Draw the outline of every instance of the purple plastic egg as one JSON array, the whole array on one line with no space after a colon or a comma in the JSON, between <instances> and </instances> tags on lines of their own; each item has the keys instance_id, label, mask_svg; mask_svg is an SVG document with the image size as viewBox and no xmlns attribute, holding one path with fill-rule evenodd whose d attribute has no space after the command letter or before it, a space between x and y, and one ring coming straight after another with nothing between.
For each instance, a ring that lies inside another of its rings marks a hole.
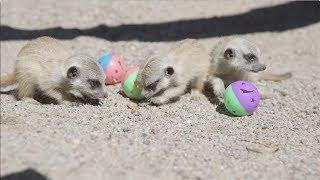
<instances>
[{"instance_id":1,"label":"purple plastic egg","mask_svg":"<svg viewBox=\"0 0 320 180\"><path fill-rule=\"evenodd\" d=\"M224 97L225 105L229 112L237 116L241 116L253 114L253 113L257 108L259 106L260 100L260 95L256 86L251 83L247 81L236 81L229 85L225 92Z\"/></svg>"}]
</instances>

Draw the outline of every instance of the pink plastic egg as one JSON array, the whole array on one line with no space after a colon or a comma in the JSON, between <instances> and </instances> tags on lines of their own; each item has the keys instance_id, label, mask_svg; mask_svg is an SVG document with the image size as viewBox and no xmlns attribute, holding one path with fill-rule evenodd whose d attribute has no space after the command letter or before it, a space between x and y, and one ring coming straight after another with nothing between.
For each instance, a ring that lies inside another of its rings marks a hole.
<instances>
[{"instance_id":1,"label":"pink plastic egg","mask_svg":"<svg viewBox=\"0 0 320 180\"><path fill-rule=\"evenodd\" d=\"M125 76L126 72L126 68L123 62L123 59L118 55L110 53L105 53L107 54L102 55L99 60L99 63L102 67L106 75L106 82L104 82L108 85L111 85L116 84L122 82Z\"/></svg>"}]
</instances>

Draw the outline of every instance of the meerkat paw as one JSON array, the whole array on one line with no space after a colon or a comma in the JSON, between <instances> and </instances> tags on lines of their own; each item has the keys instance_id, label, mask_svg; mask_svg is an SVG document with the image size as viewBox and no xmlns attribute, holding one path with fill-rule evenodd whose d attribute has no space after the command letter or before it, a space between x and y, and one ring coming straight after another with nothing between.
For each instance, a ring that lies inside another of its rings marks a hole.
<instances>
[{"instance_id":1,"label":"meerkat paw","mask_svg":"<svg viewBox=\"0 0 320 180\"><path fill-rule=\"evenodd\" d=\"M215 91L215 94L218 98L223 99L224 97L224 91Z\"/></svg>"},{"instance_id":2,"label":"meerkat paw","mask_svg":"<svg viewBox=\"0 0 320 180\"><path fill-rule=\"evenodd\" d=\"M207 99L206 98L200 91L196 90L192 90L191 93L191 100L199 101Z\"/></svg>"},{"instance_id":3,"label":"meerkat paw","mask_svg":"<svg viewBox=\"0 0 320 180\"><path fill-rule=\"evenodd\" d=\"M219 104L224 104L224 91L215 91L214 93L217 99Z\"/></svg>"},{"instance_id":4,"label":"meerkat paw","mask_svg":"<svg viewBox=\"0 0 320 180\"><path fill-rule=\"evenodd\" d=\"M223 105L224 103L224 98L222 97L217 97L218 101L218 105L219 104Z\"/></svg>"},{"instance_id":5,"label":"meerkat paw","mask_svg":"<svg viewBox=\"0 0 320 180\"><path fill-rule=\"evenodd\" d=\"M23 102L36 105L41 105L41 103L32 98L28 97L25 97L21 99Z\"/></svg>"},{"instance_id":6,"label":"meerkat paw","mask_svg":"<svg viewBox=\"0 0 320 180\"><path fill-rule=\"evenodd\" d=\"M218 87L214 87L214 94L217 98L221 99L225 98L224 97L225 88L220 86L216 86Z\"/></svg>"},{"instance_id":7,"label":"meerkat paw","mask_svg":"<svg viewBox=\"0 0 320 180\"><path fill-rule=\"evenodd\" d=\"M225 86L223 81L219 78L213 78L212 83L213 88L213 92L216 97L220 99L223 99L224 98Z\"/></svg>"},{"instance_id":8,"label":"meerkat paw","mask_svg":"<svg viewBox=\"0 0 320 180\"><path fill-rule=\"evenodd\" d=\"M161 105L166 103L167 101L168 100L162 97L153 97L155 98L151 98L150 101L152 104L157 105Z\"/></svg>"},{"instance_id":9,"label":"meerkat paw","mask_svg":"<svg viewBox=\"0 0 320 180\"><path fill-rule=\"evenodd\" d=\"M74 107L79 106L79 103L74 101L63 101L60 103L67 106L71 106Z\"/></svg>"},{"instance_id":10,"label":"meerkat paw","mask_svg":"<svg viewBox=\"0 0 320 180\"><path fill-rule=\"evenodd\" d=\"M260 94L260 97L262 100L271 98L272 96L272 95L269 90L268 92L266 89L266 84L264 83L258 82L257 81L256 86Z\"/></svg>"}]
</instances>

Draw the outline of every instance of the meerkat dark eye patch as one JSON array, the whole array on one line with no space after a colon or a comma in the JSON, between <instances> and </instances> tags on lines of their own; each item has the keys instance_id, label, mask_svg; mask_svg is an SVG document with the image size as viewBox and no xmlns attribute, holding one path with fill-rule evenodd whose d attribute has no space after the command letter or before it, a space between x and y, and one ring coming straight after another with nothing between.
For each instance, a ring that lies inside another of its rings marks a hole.
<instances>
[{"instance_id":1,"label":"meerkat dark eye patch","mask_svg":"<svg viewBox=\"0 0 320 180\"><path fill-rule=\"evenodd\" d=\"M67 77L70 79L72 79L78 76L79 76L79 71L77 67L73 66L69 68L67 72Z\"/></svg>"},{"instance_id":2,"label":"meerkat dark eye patch","mask_svg":"<svg viewBox=\"0 0 320 180\"><path fill-rule=\"evenodd\" d=\"M227 48L229 49L226 49L224 53L224 57L227 59L230 59L235 57L235 53L233 49Z\"/></svg>"},{"instance_id":3,"label":"meerkat dark eye patch","mask_svg":"<svg viewBox=\"0 0 320 180\"><path fill-rule=\"evenodd\" d=\"M173 67L169 66L170 67L167 67L165 71L167 75L171 75L170 76L174 74L174 70Z\"/></svg>"},{"instance_id":4,"label":"meerkat dark eye patch","mask_svg":"<svg viewBox=\"0 0 320 180\"><path fill-rule=\"evenodd\" d=\"M146 90L151 91L155 91L160 80L158 80L152 83L147 86L146 85Z\"/></svg>"},{"instance_id":5,"label":"meerkat dark eye patch","mask_svg":"<svg viewBox=\"0 0 320 180\"><path fill-rule=\"evenodd\" d=\"M89 79L87 80L91 87L91 89L95 89L101 87L101 84L99 80L93 79Z\"/></svg>"},{"instance_id":6,"label":"meerkat dark eye patch","mask_svg":"<svg viewBox=\"0 0 320 180\"><path fill-rule=\"evenodd\" d=\"M254 54L250 53L245 55L244 54L244 59L245 57L246 61L250 63L256 61L257 59L257 58Z\"/></svg>"}]
</instances>

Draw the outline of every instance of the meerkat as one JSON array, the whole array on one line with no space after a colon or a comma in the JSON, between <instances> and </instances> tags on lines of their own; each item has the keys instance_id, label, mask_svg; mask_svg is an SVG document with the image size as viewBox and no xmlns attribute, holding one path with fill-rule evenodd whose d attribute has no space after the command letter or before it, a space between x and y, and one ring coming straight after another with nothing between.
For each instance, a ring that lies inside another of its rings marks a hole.
<instances>
[{"instance_id":1,"label":"meerkat","mask_svg":"<svg viewBox=\"0 0 320 180\"><path fill-rule=\"evenodd\" d=\"M71 51L65 47L57 40L53 38L44 36L33 40L26 44L19 52L16 59L14 72L8 74L8 75L1 77L0 86L5 87L10 85L17 84L18 99L23 100L32 100L36 90L39 90L56 101L57 105L66 101L70 95L77 97L83 97L95 99L103 98L107 96L106 86L104 86L105 76L102 69L92 56L84 54L78 54L72 55Z\"/></svg>"},{"instance_id":2,"label":"meerkat","mask_svg":"<svg viewBox=\"0 0 320 180\"><path fill-rule=\"evenodd\" d=\"M141 94L152 103L156 105L159 105L167 103L171 100L184 94L189 85L191 89L192 98L197 99L201 98L201 94L207 77L210 66L210 57L203 46L195 39L187 39L179 42L171 48L165 56L159 57L154 56L147 58L147 63L144 64L140 70L136 81L141 90Z\"/></svg>"},{"instance_id":3,"label":"meerkat","mask_svg":"<svg viewBox=\"0 0 320 180\"><path fill-rule=\"evenodd\" d=\"M256 82L262 80L280 81L289 78L293 75L290 72L278 75L262 72L266 69L266 65L261 62L261 53L259 48L253 43L249 41L242 38L236 38L232 39L224 38L213 48L210 55L212 59L209 78L213 87L214 94L220 98L223 98L226 86L235 81L240 80L247 80L252 82Z\"/></svg>"}]
</instances>

